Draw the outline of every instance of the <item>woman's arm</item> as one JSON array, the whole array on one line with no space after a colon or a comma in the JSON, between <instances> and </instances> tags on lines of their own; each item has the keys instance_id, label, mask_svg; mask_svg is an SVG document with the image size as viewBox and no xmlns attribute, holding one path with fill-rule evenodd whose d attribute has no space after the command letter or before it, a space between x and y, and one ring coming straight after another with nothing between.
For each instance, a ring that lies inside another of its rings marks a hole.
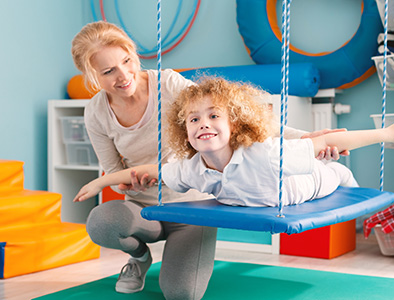
<instances>
[{"instance_id":1,"label":"woman's arm","mask_svg":"<svg viewBox=\"0 0 394 300\"><path fill-rule=\"evenodd\" d=\"M346 150L350 150L378 143L385 142L394 142L394 124L386 128L380 129L350 131L334 132L311 138L314 146L315 155L317 156L321 150L331 147L336 146L339 152Z\"/></svg>"},{"instance_id":2,"label":"woman's arm","mask_svg":"<svg viewBox=\"0 0 394 300\"><path fill-rule=\"evenodd\" d=\"M122 156L119 152L128 153L124 151L127 144L131 143L133 138L127 135L124 135L120 138L110 138L107 133L115 131L114 128L108 127L113 123L107 118L110 118L107 107L105 94L102 92L96 94L92 100L85 108L85 112L84 114L86 127L90 140L101 165L106 174L114 173L126 169ZM111 186L112 189L119 193L124 193L132 196L154 185L156 181L149 182L145 176L138 177L131 175L132 185L127 185L127 189L123 184L119 187L115 186ZM114 140L118 140L118 144L115 147ZM125 157L129 159L131 157Z\"/></svg>"},{"instance_id":3,"label":"woman's arm","mask_svg":"<svg viewBox=\"0 0 394 300\"><path fill-rule=\"evenodd\" d=\"M88 199L97 195L101 190L107 186L122 184L131 184L131 178L130 173L135 171L135 174L143 174L143 176L151 178L150 180L158 178L158 166L154 164L150 165L143 165L134 167L129 169L125 169L111 174L107 174L92 181L82 187L73 200L73 202L80 202Z\"/></svg>"}]
</instances>

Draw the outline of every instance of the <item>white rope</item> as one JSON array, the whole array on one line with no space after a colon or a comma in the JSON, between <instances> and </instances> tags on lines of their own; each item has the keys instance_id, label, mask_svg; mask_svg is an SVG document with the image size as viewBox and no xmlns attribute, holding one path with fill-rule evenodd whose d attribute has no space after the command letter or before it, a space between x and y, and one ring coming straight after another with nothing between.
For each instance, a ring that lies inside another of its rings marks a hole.
<instances>
[{"instance_id":1,"label":"white rope","mask_svg":"<svg viewBox=\"0 0 394 300\"><path fill-rule=\"evenodd\" d=\"M290 27L289 23L290 19L290 0L283 0L282 5L282 70L282 80L281 99L280 130L280 137L279 170L279 203L278 208L279 212L278 217L284 217L283 210L283 151L284 131L284 127L287 122L287 111L288 89L289 82L288 78L289 74L289 41L290 33L289 35Z\"/></svg>"},{"instance_id":2,"label":"white rope","mask_svg":"<svg viewBox=\"0 0 394 300\"><path fill-rule=\"evenodd\" d=\"M388 24L388 0L385 0L384 24L384 50L383 73L383 81L382 110L382 118L381 127L384 128L385 126L386 103L387 78L387 46ZM384 143L381 143L380 160L380 191L383 191L384 183Z\"/></svg>"},{"instance_id":3,"label":"white rope","mask_svg":"<svg viewBox=\"0 0 394 300\"><path fill-rule=\"evenodd\" d=\"M162 151L161 124L161 66L161 0L157 0L157 58L158 80L158 198L159 206L163 205L162 204Z\"/></svg>"}]
</instances>

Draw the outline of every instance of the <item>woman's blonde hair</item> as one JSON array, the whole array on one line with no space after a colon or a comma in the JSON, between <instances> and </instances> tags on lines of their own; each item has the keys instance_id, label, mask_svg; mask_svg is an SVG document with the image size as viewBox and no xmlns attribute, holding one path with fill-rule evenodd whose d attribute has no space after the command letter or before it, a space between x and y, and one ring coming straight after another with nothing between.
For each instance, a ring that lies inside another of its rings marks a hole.
<instances>
[{"instance_id":1,"label":"woman's blonde hair","mask_svg":"<svg viewBox=\"0 0 394 300\"><path fill-rule=\"evenodd\" d=\"M97 52L103 47L119 47L131 55L132 59L140 66L140 61L137 53L135 44L122 29L115 25L104 21L100 21L86 24L78 34L73 38L71 51L73 59L76 66L84 75L85 79L85 85L90 91L99 90L101 89L97 79L97 74L92 65L92 59Z\"/></svg>"},{"instance_id":2,"label":"woman's blonde hair","mask_svg":"<svg viewBox=\"0 0 394 300\"><path fill-rule=\"evenodd\" d=\"M271 104L268 101L270 97L268 93L246 84L230 82L220 78L208 77L200 79L199 84L191 86L182 91L171 106L168 116L168 135L169 145L178 158L191 158L197 151L192 147L188 141L186 122L188 108L192 104L198 103L203 98L207 96L211 97L212 101L215 106L228 112L232 131L230 139L230 146L234 151L241 146L248 147L257 142L262 142L267 138L276 134L278 129L275 122Z\"/></svg>"}]
</instances>

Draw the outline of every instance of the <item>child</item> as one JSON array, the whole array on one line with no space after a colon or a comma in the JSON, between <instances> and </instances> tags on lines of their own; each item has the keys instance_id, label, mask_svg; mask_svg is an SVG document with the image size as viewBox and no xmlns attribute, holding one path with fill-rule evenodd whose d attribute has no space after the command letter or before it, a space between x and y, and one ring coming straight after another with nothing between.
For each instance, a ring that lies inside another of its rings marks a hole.
<instances>
[{"instance_id":1,"label":"child","mask_svg":"<svg viewBox=\"0 0 394 300\"><path fill-rule=\"evenodd\" d=\"M271 108L268 103L259 103L256 99L269 98L268 94L245 84L231 83L221 79L208 78L199 85L189 87L182 91L169 112L169 122L168 133L170 146L181 160L163 165L162 173L164 183L173 190L183 192L194 189L214 195L219 202L229 205L252 206L278 206L279 166L279 138L273 138L277 130ZM384 129L336 132L317 137L304 139L283 140L283 172L284 176L282 201L284 205L297 204L325 196L333 192L339 185L348 186L358 186L350 170L341 164L335 162L323 163L315 158L320 151L328 146L336 145L339 151L349 150L377 143L394 141L394 125ZM125 170L96 179L84 186L73 201L82 201L99 193L105 186L123 183L130 183L130 170ZM152 178L158 178L158 165L145 165L132 168L138 174L148 175Z\"/></svg>"}]
</instances>

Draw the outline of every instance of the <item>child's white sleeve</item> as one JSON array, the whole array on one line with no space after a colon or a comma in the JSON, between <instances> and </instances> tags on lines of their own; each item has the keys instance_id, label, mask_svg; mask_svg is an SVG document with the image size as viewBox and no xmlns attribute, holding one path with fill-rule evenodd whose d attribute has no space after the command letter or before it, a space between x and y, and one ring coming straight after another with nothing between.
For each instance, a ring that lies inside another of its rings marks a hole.
<instances>
[{"instance_id":1,"label":"child's white sleeve","mask_svg":"<svg viewBox=\"0 0 394 300\"><path fill-rule=\"evenodd\" d=\"M305 131L297 129L291 127L285 126L284 129L284 138L287 139L299 139L308 131Z\"/></svg>"},{"instance_id":2,"label":"child's white sleeve","mask_svg":"<svg viewBox=\"0 0 394 300\"><path fill-rule=\"evenodd\" d=\"M182 167L180 161L174 161L176 162L167 163L162 166L162 178L165 184L171 189L177 192L184 193L188 191L191 187L186 184L186 183L182 181Z\"/></svg>"}]
</instances>

